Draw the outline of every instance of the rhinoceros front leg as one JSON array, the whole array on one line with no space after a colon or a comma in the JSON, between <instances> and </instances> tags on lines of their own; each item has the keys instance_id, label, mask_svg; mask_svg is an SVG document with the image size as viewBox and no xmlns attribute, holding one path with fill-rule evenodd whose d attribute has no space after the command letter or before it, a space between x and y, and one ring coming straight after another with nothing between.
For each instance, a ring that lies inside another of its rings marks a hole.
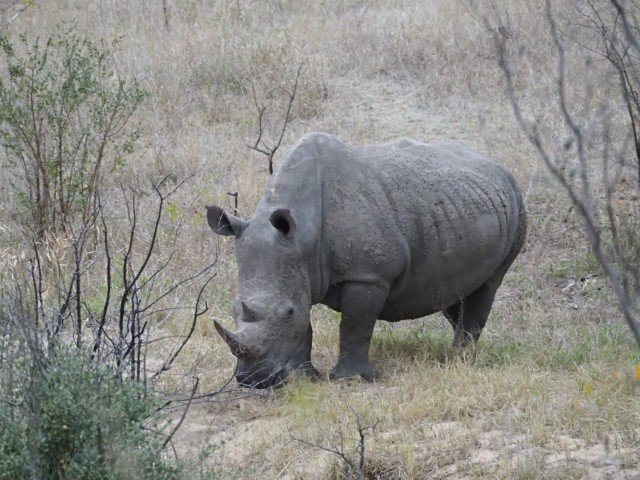
<instances>
[{"instance_id":1,"label":"rhinoceros front leg","mask_svg":"<svg viewBox=\"0 0 640 480\"><path fill-rule=\"evenodd\" d=\"M331 379L359 376L370 382L377 377L377 372L369 362L368 355L372 335L377 317L385 302L387 292L381 288L370 284L350 282L342 285L340 300L340 309L342 313L340 328L340 351L339 360L330 375Z\"/></svg>"}]
</instances>

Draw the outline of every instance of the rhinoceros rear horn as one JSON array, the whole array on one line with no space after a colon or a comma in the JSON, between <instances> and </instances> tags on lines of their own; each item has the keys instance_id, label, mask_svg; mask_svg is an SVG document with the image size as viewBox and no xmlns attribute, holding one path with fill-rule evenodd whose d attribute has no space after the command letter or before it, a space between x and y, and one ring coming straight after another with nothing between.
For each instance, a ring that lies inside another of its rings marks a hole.
<instances>
[{"instance_id":1,"label":"rhinoceros rear horn","mask_svg":"<svg viewBox=\"0 0 640 480\"><path fill-rule=\"evenodd\" d=\"M246 349L242 346L238 338L234 333L229 331L221 325L218 321L214 320L214 325L216 329L219 334L227 344L231 350L232 354L237 357L244 355L246 353Z\"/></svg>"},{"instance_id":2,"label":"rhinoceros rear horn","mask_svg":"<svg viewBox=\"0 0 640 480\"><path fill-rule=\"evenodd\" d=\"M250 323L253 322L257 322L259 319L258 315L248 306L243 302L241 302L242 313L242 317L243 321Z\"/></svg>"}]
</instances>

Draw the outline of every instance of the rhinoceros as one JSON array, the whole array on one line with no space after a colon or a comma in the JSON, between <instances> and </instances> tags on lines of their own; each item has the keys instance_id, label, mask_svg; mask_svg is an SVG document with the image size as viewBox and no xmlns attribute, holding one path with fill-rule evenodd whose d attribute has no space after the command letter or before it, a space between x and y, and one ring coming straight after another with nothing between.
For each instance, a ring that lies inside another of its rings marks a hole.
<instances>
[{"instance_id":1,"label":"rhinoceros","mask_svg":"<svg viewBox=\"0 0 640 480\"><path fill-rule=\"evenodd\" d=\"M408 139L372 146L351 146L328 134L314 133L302 137L286 155L249 221L234 216L215 206L207 207L208 223L216 234L235 237L235 253L238 265L238 287L232 310L237 330L231 332L215 321L215 327L237 358L236 379L242 385L263 388L281 385L292 371L318 375L311 362L312 334L310 307L320 302L341 313L339 332L339 358L330 378L360 376L370 381L378 374L367 358L376 319L395 321L418 318L441 311L454 329L454 346L460 348L479 339L502 279L521 249L526 233L526 212L517 182L506 170L458 142L427 144Z\"/></svg>"}]
</instances>

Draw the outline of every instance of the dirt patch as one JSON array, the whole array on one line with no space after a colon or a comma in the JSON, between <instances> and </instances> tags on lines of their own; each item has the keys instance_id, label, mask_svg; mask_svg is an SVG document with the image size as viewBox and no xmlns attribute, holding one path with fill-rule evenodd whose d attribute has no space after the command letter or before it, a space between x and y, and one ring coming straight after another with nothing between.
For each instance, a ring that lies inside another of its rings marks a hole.
<instances>
[{"instance_id":1,"label":"dirt patch","mask_svg":"<svg viewBox=\"0 0 640 480\"><path fill-rule=\"evenodd\" d=\"M640 453L630 448L619 448L613 436L603 437L600 443L589 444L582 439L560 434L551 436L542 444L537 443L531 434L514 434L500 429L478 432L458 421L424 424L425 444L413 446L415 453L414 462L423 467L413 465L413 473L403 467L401 458L394 458L389 453L381 455L376 446L399 445L405 433L398 430L386 430L371 441L368 459L375 466L382 461L394 467L387 470L395 472L389 478L429 478L459 480L475 478L506 478L507 471L514 478L527 477L527 472L548 475L554 478L615 479L640 479ZM196 407L190 414L176 439L181 455L194 456L206 445L216 445L215 453L208 461L220 465L241 478L257 478L259 469L268 466L271 473L270 457L279 462L272 449L289 448L296 452L282 469L281 474L271 478L294 479L298 478L313 479L330 478L330 473L341 461L336 455L300 443L293 438L286 419L279 417L254 418L245 421L239 413L221 415L205 407Z\"/></svg>"}]
</instances>

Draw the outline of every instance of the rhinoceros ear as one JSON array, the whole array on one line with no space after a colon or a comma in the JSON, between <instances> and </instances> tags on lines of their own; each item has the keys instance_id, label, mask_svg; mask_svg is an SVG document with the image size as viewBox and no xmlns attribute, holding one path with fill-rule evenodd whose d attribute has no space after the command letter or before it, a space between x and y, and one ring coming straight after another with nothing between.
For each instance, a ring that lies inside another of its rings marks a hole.
<instances>
[{"instance_id":1,"label":"rhinoceros ear","mask_svg":"<svg viewBox=\"0 0 640 480\"><path fill-rule=\"evenodd\" d=\"M225 213L220 207L214 206L207 206L207 217L208 223L212 230L217 234L225 236L233 235L234 236L239 237L248 224L246 221L232 215Z\"/></svg>"},{"instance_id":2,"label":"rhinoceros ear","mask_svg":"<svg viewBox=\"0 0 640 480\"><path fill-rule=\"evenodd\" d=\"M273 211L269 219L274 228L276 228L284 237L290 238L294 235L296 226L295 222L292 217L289 209L284 208L280 208Z\"/></svg>"}]
</instances>

